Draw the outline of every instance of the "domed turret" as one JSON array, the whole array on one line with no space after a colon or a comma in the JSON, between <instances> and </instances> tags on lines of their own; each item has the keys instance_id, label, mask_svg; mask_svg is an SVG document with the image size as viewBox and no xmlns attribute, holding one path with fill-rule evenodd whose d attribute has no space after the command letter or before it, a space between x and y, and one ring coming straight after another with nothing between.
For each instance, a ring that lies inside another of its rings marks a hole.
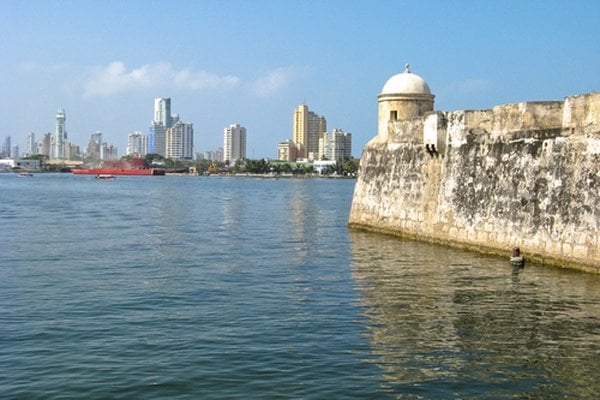
<instances>
[{"instance_id":1,"label":"domed turret","mask_svg":"<svg viewBox=\"0 0 600 400\"><path fill-rule=\"evenodd\" d=\"M421 77L411 72L407 63L404 73L400 73L393 76L387 81L380 94L401 94L408 95L406 94L419 95L431 95L430 89L426 81Z\"/></svg>"},{"instance_id":2,"label":"domed turret","mask_svg":"<svg viewBox=\"0 0 600 400\"><path fill-rule=\"evenodd\" d=\"M395 121L405 120L424 115L426 112L433 111L434 97L426 81L421 77L411 72L408 63L404 72L392 76L385 84L378 98L379 104L379 115L378 136L380 140L386 141Z\"/></svg>"}]
</instances>

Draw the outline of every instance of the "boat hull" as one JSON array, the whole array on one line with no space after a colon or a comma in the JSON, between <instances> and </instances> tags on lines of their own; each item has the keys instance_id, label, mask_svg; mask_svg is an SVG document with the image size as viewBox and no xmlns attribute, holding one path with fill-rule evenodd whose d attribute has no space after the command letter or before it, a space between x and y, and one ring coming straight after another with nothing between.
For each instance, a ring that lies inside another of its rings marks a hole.
<instances>
[{"instance_id":1,"label":"boat hull","mask_svg":"<svg viewBox=\"0 0 600 400\"><path fill-rule=\"evenodd\" d=\"M130 169L108 168L95 168L87 169L81 168L71 169L71 173L78 175L129 175L146 176L150 176L165 175L165 170L163 169L152 168L146 169Z\"/></svg>"}]
</instances>

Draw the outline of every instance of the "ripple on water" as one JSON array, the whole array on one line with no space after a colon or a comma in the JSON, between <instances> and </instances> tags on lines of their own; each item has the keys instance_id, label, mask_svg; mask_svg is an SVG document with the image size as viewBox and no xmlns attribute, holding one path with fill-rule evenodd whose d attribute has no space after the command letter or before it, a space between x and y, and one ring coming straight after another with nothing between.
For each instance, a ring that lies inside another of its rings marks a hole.
<instances>
[{"instance_id":1,"label":"ripple on water","mask_svg":"<svg viewBox=\"0 0 600 400\"><path fill-rule=\"evenodd\" d=\"M48 175L37 178L35 187L0 175L4 190L0 191L0 236L0 371L0 392L3 398L141 398L154 399L243 398L593 398L599 390L600 284L597 278L532 265L515 274L503 260L377 235L346 230L353 181L280 180L274 181L191 177L119 178L108 185L68 175Z\"/></svg>"}]
</instances>

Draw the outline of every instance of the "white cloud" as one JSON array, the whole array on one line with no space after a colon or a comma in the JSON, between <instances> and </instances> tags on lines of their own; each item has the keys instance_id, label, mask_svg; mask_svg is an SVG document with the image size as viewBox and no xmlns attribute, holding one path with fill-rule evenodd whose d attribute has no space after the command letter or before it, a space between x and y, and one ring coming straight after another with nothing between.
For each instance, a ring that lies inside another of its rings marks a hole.
<instances>
[{"instance_id":1,"label":"white cloud","mask_svg":"<svg viewBox=\"0 0 600 400\"><path fill-rule=\"evenodd\" d=\"M216 89L220 88L225 89L229 89L236 86L240 83L240 79L237 77L228 75L224 76L209 73L204 71L194 72L188 69L184 69L180 71L177 71L174 75L173 80L175 84L181 87L185 87L196 90L205 89Z\"/></svg>"},{"instance_id":2,"label":"white cloud","mask_svg":"<svg viewBox=\"0 0 600 400\"><path fill-rule=\"evenodd\" d=\"M252 88L253 93L258 96L265 97L272 95L286 88L294 81L305 74L306 70L293 66L283 67L274 69L270 71L262 77L260 77L253 83Z\"/></svg>"},{"instance_id":3,"label":"white cloud","mask_svg":"<svg viewBox=\"0 0 600 400\"><path fill-rule=\"evenodd\" d=\"M125 92L143 89L170 89L174 88L197 91L204 90L213 90L218 91L229 90L241 86L242 82L239 77L231 75L220 75L200 70L193 70L189 68L177 69L167 62L147 64L137 68L128 69L123 62L115 61L105 66L96 67L88 75L84 83L84 97L88 98L99 97L106 97ZM294 66L274 68L245 87L254 95L261 97L268 97L284 90L308 72L307 69Z\"/></svg>"},{"instance_id":4,"label":"white cloud","mask_svg":"<svg viewBox=\"0 0 600 400\"><path fill-rule=\"evenodd\" d=\"M95 68L89 75L84 85L84 97L108 97L123 92L140 89L155 88L174 86L185 89L198 90L206 89L221 90L229 89L239 84L239 78L232 76L221 76L203 71L193 71L189 69L176 70L170 63L161 63L147 64L135 69L128 70L123 62L115 61L105 66Z\"/></svg>"}]
</instances>

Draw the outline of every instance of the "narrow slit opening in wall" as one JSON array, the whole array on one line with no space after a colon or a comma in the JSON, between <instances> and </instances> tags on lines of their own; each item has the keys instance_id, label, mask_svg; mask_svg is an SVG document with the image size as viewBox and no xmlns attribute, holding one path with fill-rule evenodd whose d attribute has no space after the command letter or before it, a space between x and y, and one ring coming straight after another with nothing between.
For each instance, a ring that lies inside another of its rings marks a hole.
<instances>
[{"instance_id":1,"label":"narrow slit opening in wall","mask_svg":"<svg viewBox=\"0 0 600 400\"><path fill-rule=\"evenodd\" d=\"M397 111L391 111L390 114L390 120L392 121L396 121L397 119Z\"/></svg>"}]
</instances>

